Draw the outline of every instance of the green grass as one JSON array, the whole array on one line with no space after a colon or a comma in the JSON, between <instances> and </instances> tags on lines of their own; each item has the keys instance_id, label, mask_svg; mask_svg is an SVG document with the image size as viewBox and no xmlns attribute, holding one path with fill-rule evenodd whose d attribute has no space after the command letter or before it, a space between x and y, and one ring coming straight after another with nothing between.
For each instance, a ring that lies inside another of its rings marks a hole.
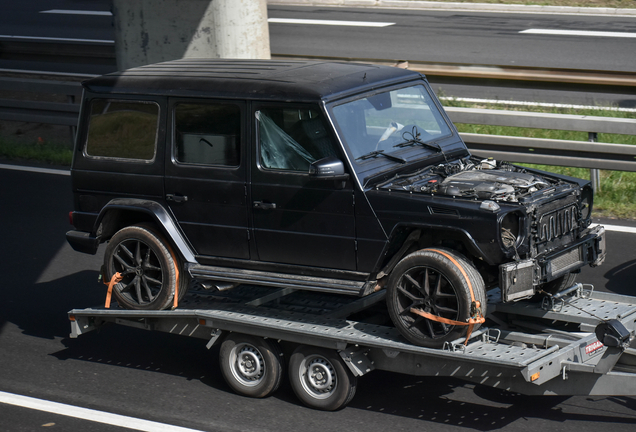
<instances>
[{"instance_id":1,"label":"green grass","mask_svg":"<svg viewBox=\"0 0 636 432\"><path fill-rule=\"evenodd\" d=\"M0 157L5 159L14 160L38 161L61 166L70 166L72 159L72 150L68 144L44 144L36 142L24 144L25 143L17 143L9 139L0 139Z\"/></svg>"}]
</instances>

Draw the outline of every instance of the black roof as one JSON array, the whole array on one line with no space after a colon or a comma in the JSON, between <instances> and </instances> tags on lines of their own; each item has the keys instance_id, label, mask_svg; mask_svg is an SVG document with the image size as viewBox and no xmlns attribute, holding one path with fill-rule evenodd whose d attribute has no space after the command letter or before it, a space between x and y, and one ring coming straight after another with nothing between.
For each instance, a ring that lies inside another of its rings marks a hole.
<instances>
[{"instance_id":1,"label":"black roof","mask_svg":"<svg viewBox=\"0 0 636 432\"><path fill-rule=\"evenodd\" d=\"M98 93L162 95L175 96L211 96L229 98L269 99L303 101L314 101L318 99L328 99L400 82L421 78L419 73L393 67L364 64L311 61L279 60L233 60L211 59L182 59L135 68L106 75L83 82L85 89Z\"/></svg>"}]
</instances>

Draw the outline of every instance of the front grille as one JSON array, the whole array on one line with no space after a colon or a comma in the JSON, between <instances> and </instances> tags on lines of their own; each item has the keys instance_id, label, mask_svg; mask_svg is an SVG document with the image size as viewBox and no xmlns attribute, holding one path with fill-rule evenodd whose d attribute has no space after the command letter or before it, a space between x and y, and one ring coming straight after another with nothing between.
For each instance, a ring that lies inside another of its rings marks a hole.
<instances>
[{"instance_id":1,"label":"front grille","mask_svg":"<svg viewBox=\"0 0 636 432\"><path fill-rule=\"evenodd\" d=\"M566 245L570 243L574 240L579 227L579 214L578 201L576 196L572 195L565 198L553 201L540 207L535 214L535 238L536 252L540 253L552 250L557 247Z\"/></svg>"}]
</instances>

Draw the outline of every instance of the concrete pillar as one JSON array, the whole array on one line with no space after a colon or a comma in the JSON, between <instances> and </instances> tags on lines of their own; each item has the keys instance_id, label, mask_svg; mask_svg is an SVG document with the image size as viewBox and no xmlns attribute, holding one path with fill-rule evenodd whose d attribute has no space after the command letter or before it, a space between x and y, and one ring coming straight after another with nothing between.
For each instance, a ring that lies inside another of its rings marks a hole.
<instances>
[{"instance_id":1,"label":"concrete pillar","mask_svg":"<svg viewBox=\"0 0 636 432\"><path fill-rule=\"evenodd\" d=\"M182 58L225 58L270 59L270 53L266 0L113 0L117 65L120 70L142 65Z\"/></svg>"}]
</instances>

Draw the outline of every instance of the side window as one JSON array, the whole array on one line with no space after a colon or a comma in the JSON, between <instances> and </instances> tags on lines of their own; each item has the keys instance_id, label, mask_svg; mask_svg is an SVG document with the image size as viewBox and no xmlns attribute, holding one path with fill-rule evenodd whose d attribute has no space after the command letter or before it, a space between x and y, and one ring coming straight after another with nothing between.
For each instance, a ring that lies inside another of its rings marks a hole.
<instances>
[{"instance_id":1,"label":"side window","mask_svg":"<svg viewBox=\"0 0 636 432\"><path fill-rule=\"evenodd\" d=\"M85 149L87 156L137 160L153 160L156 152L157 133L159 114L159 106L153 102L120 101L100 99L91 100L88 135Z\"/></svg>"},{"instance_id":2,"label":"side window","mask_svg":"<svg viewBox=\"0 0 636 432\"><path fill-rule=\"evenodd\" d=\"M288 107L290 108L263 108L257 112L260 159L261 164L264 168L280 170L300 171L307 172L311 163L317 160L336 154L334 143L325 125L324 117L318 109Z\"/></svg>"},{"instance_id":3,"label":"side window","mask_svg":"<svg viewBox=\"0 0 636 432\"><path fill-rule=\"evenodd\" d=\"M175 147L175 158L179 163L206 165L238 166L240 161L240 138L241 112L238 106L230 104L186 103L178 103L175 108L174 113L175 135L174 139Z\"/></svg>"}]
</instances>

